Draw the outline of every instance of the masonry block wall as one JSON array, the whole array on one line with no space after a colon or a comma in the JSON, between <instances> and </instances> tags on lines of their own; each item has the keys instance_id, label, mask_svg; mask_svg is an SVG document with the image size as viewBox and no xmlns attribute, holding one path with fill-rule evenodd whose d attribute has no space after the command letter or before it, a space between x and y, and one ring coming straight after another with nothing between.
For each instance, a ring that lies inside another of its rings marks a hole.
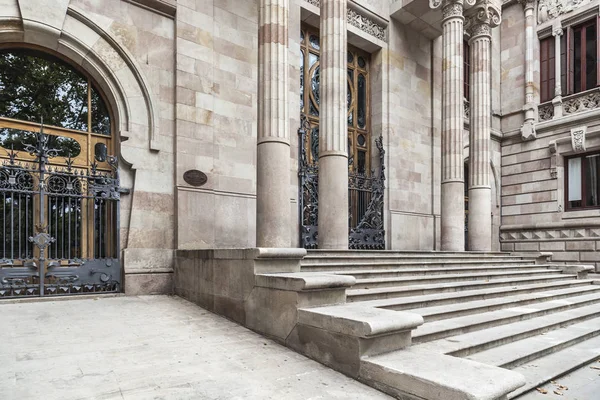
<instances>
[{"instance_id":1,"label":"masonry block wall","mask_svg":"<svg viewBox=\"0 0 600 400\"><path fill-rule=\"evenodd\" d=\"M525 20L522 6L516 2L504 5L501 30L502 106L502 204L501 249L505 251L526 252L550 251L554 254L552 261L600 265L600 240L600 212L597 208L570 210L567 205L567 181L565 165L568 157L600 150L600 144L596 135L600 127L597 120L599 114L595 103L590 106L580 106L587 96L594 96L594 91L562 96L562 101L557 103L563 115L538 116L535 140L524 141L519 131L524 117L522 109L525 99ZM571 11L557 14L551 17L537 15L534 32L534 100L539 105L540 63L539 40L546 37L553 38L551 31L596 18L598 14L598 1L593 1L573 7ZM572 143L571 130L586 129L585 149L575 147Z\"/></svg>"}]
</instances>

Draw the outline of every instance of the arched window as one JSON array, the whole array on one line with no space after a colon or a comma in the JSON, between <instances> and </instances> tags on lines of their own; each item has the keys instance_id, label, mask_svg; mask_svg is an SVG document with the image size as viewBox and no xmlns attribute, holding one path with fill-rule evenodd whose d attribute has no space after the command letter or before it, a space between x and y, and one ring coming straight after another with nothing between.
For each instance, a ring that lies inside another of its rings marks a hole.
<instances>
[{"instance_id":1,"label":"arched window","mask_svg":"<svg viewBox=\"0 0 600 400\"><path fill-rule=\"evenodd\" d=\"M119 274L106 269L97 274L97 265L107 269L115 264L112 260L118 259L118 173L115 159L107 154L115 154L111 114L98 88L86 74L58 57L32 48L0 48L0 200L2 204L0 211L0 262L15 268L0 269L0 297L47 294L61 294L116 290Z\"/></svg>"},{"instance_id":2,"label":"arched window","mask_svg":"<svg viewBox=\"0 0 600 400\"><path fill-rule=\"evenodd\" d=\"M58 157L73 158L75 165L83 167L93 164L96 149L105 147L111 152L111 120L109 112L101 95L89 78L57 57L31 49L9 49L0 49L0 146L18 151L20 157L28 158L24 150L26 145L32 143L42 121L45 126L45 133L50 135L49 147L58 150Z\"/></svg>"}]
</instances>

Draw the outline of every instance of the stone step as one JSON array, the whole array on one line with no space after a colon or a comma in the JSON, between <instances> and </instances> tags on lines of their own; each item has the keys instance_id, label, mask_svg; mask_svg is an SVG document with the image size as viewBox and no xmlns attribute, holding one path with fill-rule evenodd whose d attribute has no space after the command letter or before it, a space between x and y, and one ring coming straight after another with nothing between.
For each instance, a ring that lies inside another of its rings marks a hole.
<instances>
[{"instance_id":1,"label":"stone step","mask_svg":"<svg viewBox=\"0 0 600 400\"><path fill-rule=\"evenodd\" d=\"M503 368L512 369L541 357L551 354L600 335L600 318L595 318L546 333L497 347L465 357L471 360L491 365L495 365Z\"/></svg>"},{"instance_id":2,"label":"stone step","mask_svg":"<svg viewBox=\"0 0 600 400\"><path fill-rule=\"evenodd\" d=\"M593 293L572 297L567 300L553 300L535 304L531 304L525 307L516 307L465 316L426 323L413 332L413 343L421 343L428 342L456 335L461 335L467 333L535 318L546 315L600 303L600 292Z\"/></svg>"},{"instance_id":3,"label":"stone step","mask_svg":"<svg viewBox=\"0 0 600 400\"><path fill-rule=\"evenodd\" d=\"M514 391L509 394L509 399L513 399L542 385L598 359L600 355L600 336L597 336L559 351L537 359L514 368L512 371L522 374L526 380L526 385Z\"/></svg>"},{"instance_id":4,"label":"stone step","mask_svg":"<svg viewBox=\"0 0 600 400\"><path fill-rule=\"evenodd\" d=\"M448 256L463 256L467 257L472 256L510 256L511 252L491 251L444 251L422 250L347 250L341 249L337 250L327 249L307 249L307 256L314 257L339 256L344 255L370 257L378 255L409 255L417 257L424 257L433 255Z\"/></svg>"},{"instance_id":5,"label":"stone step","mask_svg":"<svg viewBox=\"0 0 600 400\"><path fill-rule=\"evenodd\" d=\"M520 306L542 302L563 299L569 301L571 297L583 295L589 293L600 293L600 285L587 285L585 286L578 286L570 288L531 293L490 299L470 301L462 303L444 305L411 309L410 311L421 315L426 322L430 322L474 314L488 312L511 307Z\"/></svg>"},{"instance_id":6,"label":"stone step","mask_svg":"<svg viewBox=\"0 0 600 400\"><path fill-rule=\"evenodd\" d=\"M465 357L489 349L519 340L527 338L577 323L600 317L600 303L593 304L545 315L538 317L480 330L420 344L415 346L426 351L446 354L458 357Z\"/></svg>"},{"instance_id":7,"label":"stone step","mask_svg":"<svg viewBox=\"0 0 600 400\"><path fill-rule=\"evenodd\" d=\"M520 264L498 265L478 267L449 267L435 268L431 267L411 268L379 269L362 269L350 270L342 269L327 272L336 274L353 276L357 279L382 278L392 277L409 276L434 275L460 274L467 273L489 273L505 271L525 271L529 270L540 269L540 266L533 264Z\"/></svg>"},{"instance_id":8,"label":"stone step","mask_svg":"<svg viewBox=\"0 0 600 400\"><path fill-rule=\"evenodd\" d=\"M420 351L413 347L409 348L371 357L366 357L361 360L360 375L359 379L400 399L456 400L475 399L505 399L507 394L524 385L524 377L512 371L459 358L433 353Z\"/></svg>"},{"instance_id":9,"label":"stone step","mask_svg":"<svg viewBox=\"0 0 600 400\"><path fill-rule=\"evenodd\" d=\"M425 285L416 285L404 287L397 287L366 289L351 289L347 290L347 298L349 302L368 300L433 294L460 291L467 291L486 288L490 288L506 286L515 286L539 283L549 283L559 280L567 280L572 278L572 276L563 274L552 274L538 277L513 278L492 280L490 281L483 280L464 282L455 282Z\"/></svg>"},{"instance_id":10,"label":"stone step","mask_svg":"<svg viewBox=\"0 0 600 400\"><path fill-rule=\"evenodd\" d=\"M367 289L387 287L399 287L423 284L434 284L450 282L465 282L481 280L491 280L515 278L526 277L537 277L547 275L555 275L557 270L541 269L533 269L524 271L507 271L488 273L452 274L445 275L397 277L370 278L362 279L357 278L357 282L352 289ZM356 277L353 274L347 274Z\"/></svg>"},{"instance_id":11,"label":"stone step","mask_svg":"<svg viewBox=\"0 0 600 400\"><path fill-rule=\"evenodd\" d=\"M505 286L501 287L449 293L439 293L421 296L397 297L384 299L366 300L362 303L373 307L397 310L411 310L411 309L454 304L461 302L490 299L521 294L546 292L555 290L579 287L588 287L592 286L593 280L570 279L565 281L514 286ZM354 301L361 301L359 298Z\"/></svg>"},{"instance_id":12,"label":"stone step","mask_svg":"<svg viewBox=\"0 0 600 400\"><path fill-rule=\"evenodd\" d=\"M392 257L382 256L380 257L339 257L317 258L303 258L301 262L302 267L313 266L344 265L435 265L458 264L472 265L478 263L499 265L506 262L517 263L532 263L536 260L524 259L520 257Z\"/></svg>"},{"instance_id":13,"label":"stone step","mask_svg":"<svg viewBox=\"0 0 600 400\"><path fill-rule=\"evenodd\" d=\"M449 261L395 261L379 262L369 261L349 263L329 263L301 264L301 270L311 272L321 271L325 272L336 271L344 271L363 270L367 269L372 270L384 270L408 268L458 268L462 267L467 268L474 268L497 267L507 266L516 267L528 265L533 265L535 263L521 260L494 261L496 260L451 260Z\"/></svg>"}]
</instances>

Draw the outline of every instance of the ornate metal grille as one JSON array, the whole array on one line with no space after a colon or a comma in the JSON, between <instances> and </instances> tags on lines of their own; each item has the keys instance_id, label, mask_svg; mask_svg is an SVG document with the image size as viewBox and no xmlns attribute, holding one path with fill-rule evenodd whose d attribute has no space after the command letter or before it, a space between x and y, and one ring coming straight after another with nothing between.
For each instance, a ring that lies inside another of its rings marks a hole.
<instances>
[{"instance_id":1,"label":"ornate metal grille","mask_svg":"<svg viewBox=\"0 0 600 400\"><path fill-rule=\"evenodd\" d=\"M374 141L379 152L379 171L377 175L373 169L369 174L362 171L356 171L351 168L352 162L352 156L349 160L349 219L349 248L354 249L385 249L385 235L383 217L383 203L385 184L384 150L381 136ZM300 232L302 247L316 250L318 241L318 147L310 145L318 142L318 127L313 127L305 115L301 115L301 125L299 131L299 178Z\"/></svg>"},{"instance_id":2,"label":"ornate metal grille","mask_svg":"<svg viewBox=\"0 0 600 400\"><path fill-rule=\"evenodd\" d=\"M13 150L8 152L8 157L0 167L0 198L2 202L0 217L2 221L0 249L0 297L14 297L45 296L119 291L121 283L121 269L118 255L119 239L119 203L121 190L116 157L101 155L87 168L74 167L73 159L67 157L63 166L48 163L49 159L58 156L58 150L49 147L50 136L43 134L43 125L32 144L23 144L26 152L36 159L32 162L17 161L18 153ZM109 170L100 170L100 165Z\"/></svg>"}]
</instances>

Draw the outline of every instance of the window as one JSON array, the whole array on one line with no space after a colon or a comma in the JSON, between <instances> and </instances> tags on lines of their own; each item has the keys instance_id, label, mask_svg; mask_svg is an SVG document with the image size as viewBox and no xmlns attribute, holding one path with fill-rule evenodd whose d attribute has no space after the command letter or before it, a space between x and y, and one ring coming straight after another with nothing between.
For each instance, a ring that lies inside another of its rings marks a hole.
<instances>
[{"instance_id":1,"label":"window","mask_svg":"<svg viewBox=\"0 0 600 400\"><path fill-rule=\"evenodd\" d=\"M89 166L94 160L96 145L103 145L110 149L111 119L103 98L90 79L59 58L36 50L25 48L0 49L0 147L17 151L20 159L27 160L32 158L24 151L26 144L32 144L35 139L33 134L38 131L43 120L45 133L49 134L49 147L57 150L58 157L73 158L76 166ZM61 163L65 159L56 161Z\"/></svg>"},{"instance_id":2,"label":"window","mask_svg":"<svg viewBox=\"0 0 600 400\"><path fill-rule=\"evenodd\" d=\"M600 153L591 153L585 155L568 158L566 161L566 185L567 189L566 198L567 209L571 210L587 208L600 208Z\"/></svg>"},{"instance_id":3,"label":"window","mask_svg":"<svg viewBox=\"0 0 600 400\"><path fill-rule=\"evenodd\" d=\"M348 154L352 162L349 168L353 171L369 175L370 167L370 154L371 142L370 137L369 90L369 55L350 47L347 56L347 98ZM320 111L320 52L319 33L307 27L301 31L301 46L302 58L300 62L301 69L300 80L300 104L301 112L305 114L311 123L312 131L308 138L309 158L311 163L318 158L319 115Z\"/></svg>"},{"instance_id":4,"label":"window","mask_svg":"<svg viewBox=\"0 0 600 400\"><path fill-rule=\"evenodd\" d=\"M598 36L598 17L578 25L566 28L561 38L561 81L562 95L572 94L592 89L598 86L598 70L600 66L598 62L600 54ZM555 37L550 37L540 41L540 94L542 102L549 101L554 97L555 70Z\"/></svg>"},{"instance_id":5,"label":"window","mask_svg":"<svg viewBox=\"0 0 600 400\"><path fill-rule=\"evenodd\" d=\"M554 96L555 80L555 40L553 36L545 39L540 42L540 50L541 54L540 61L540 75L541 79L540 86L540 90L541 102L544 102L552 100Z\"/></svg>"}]
</instances>

